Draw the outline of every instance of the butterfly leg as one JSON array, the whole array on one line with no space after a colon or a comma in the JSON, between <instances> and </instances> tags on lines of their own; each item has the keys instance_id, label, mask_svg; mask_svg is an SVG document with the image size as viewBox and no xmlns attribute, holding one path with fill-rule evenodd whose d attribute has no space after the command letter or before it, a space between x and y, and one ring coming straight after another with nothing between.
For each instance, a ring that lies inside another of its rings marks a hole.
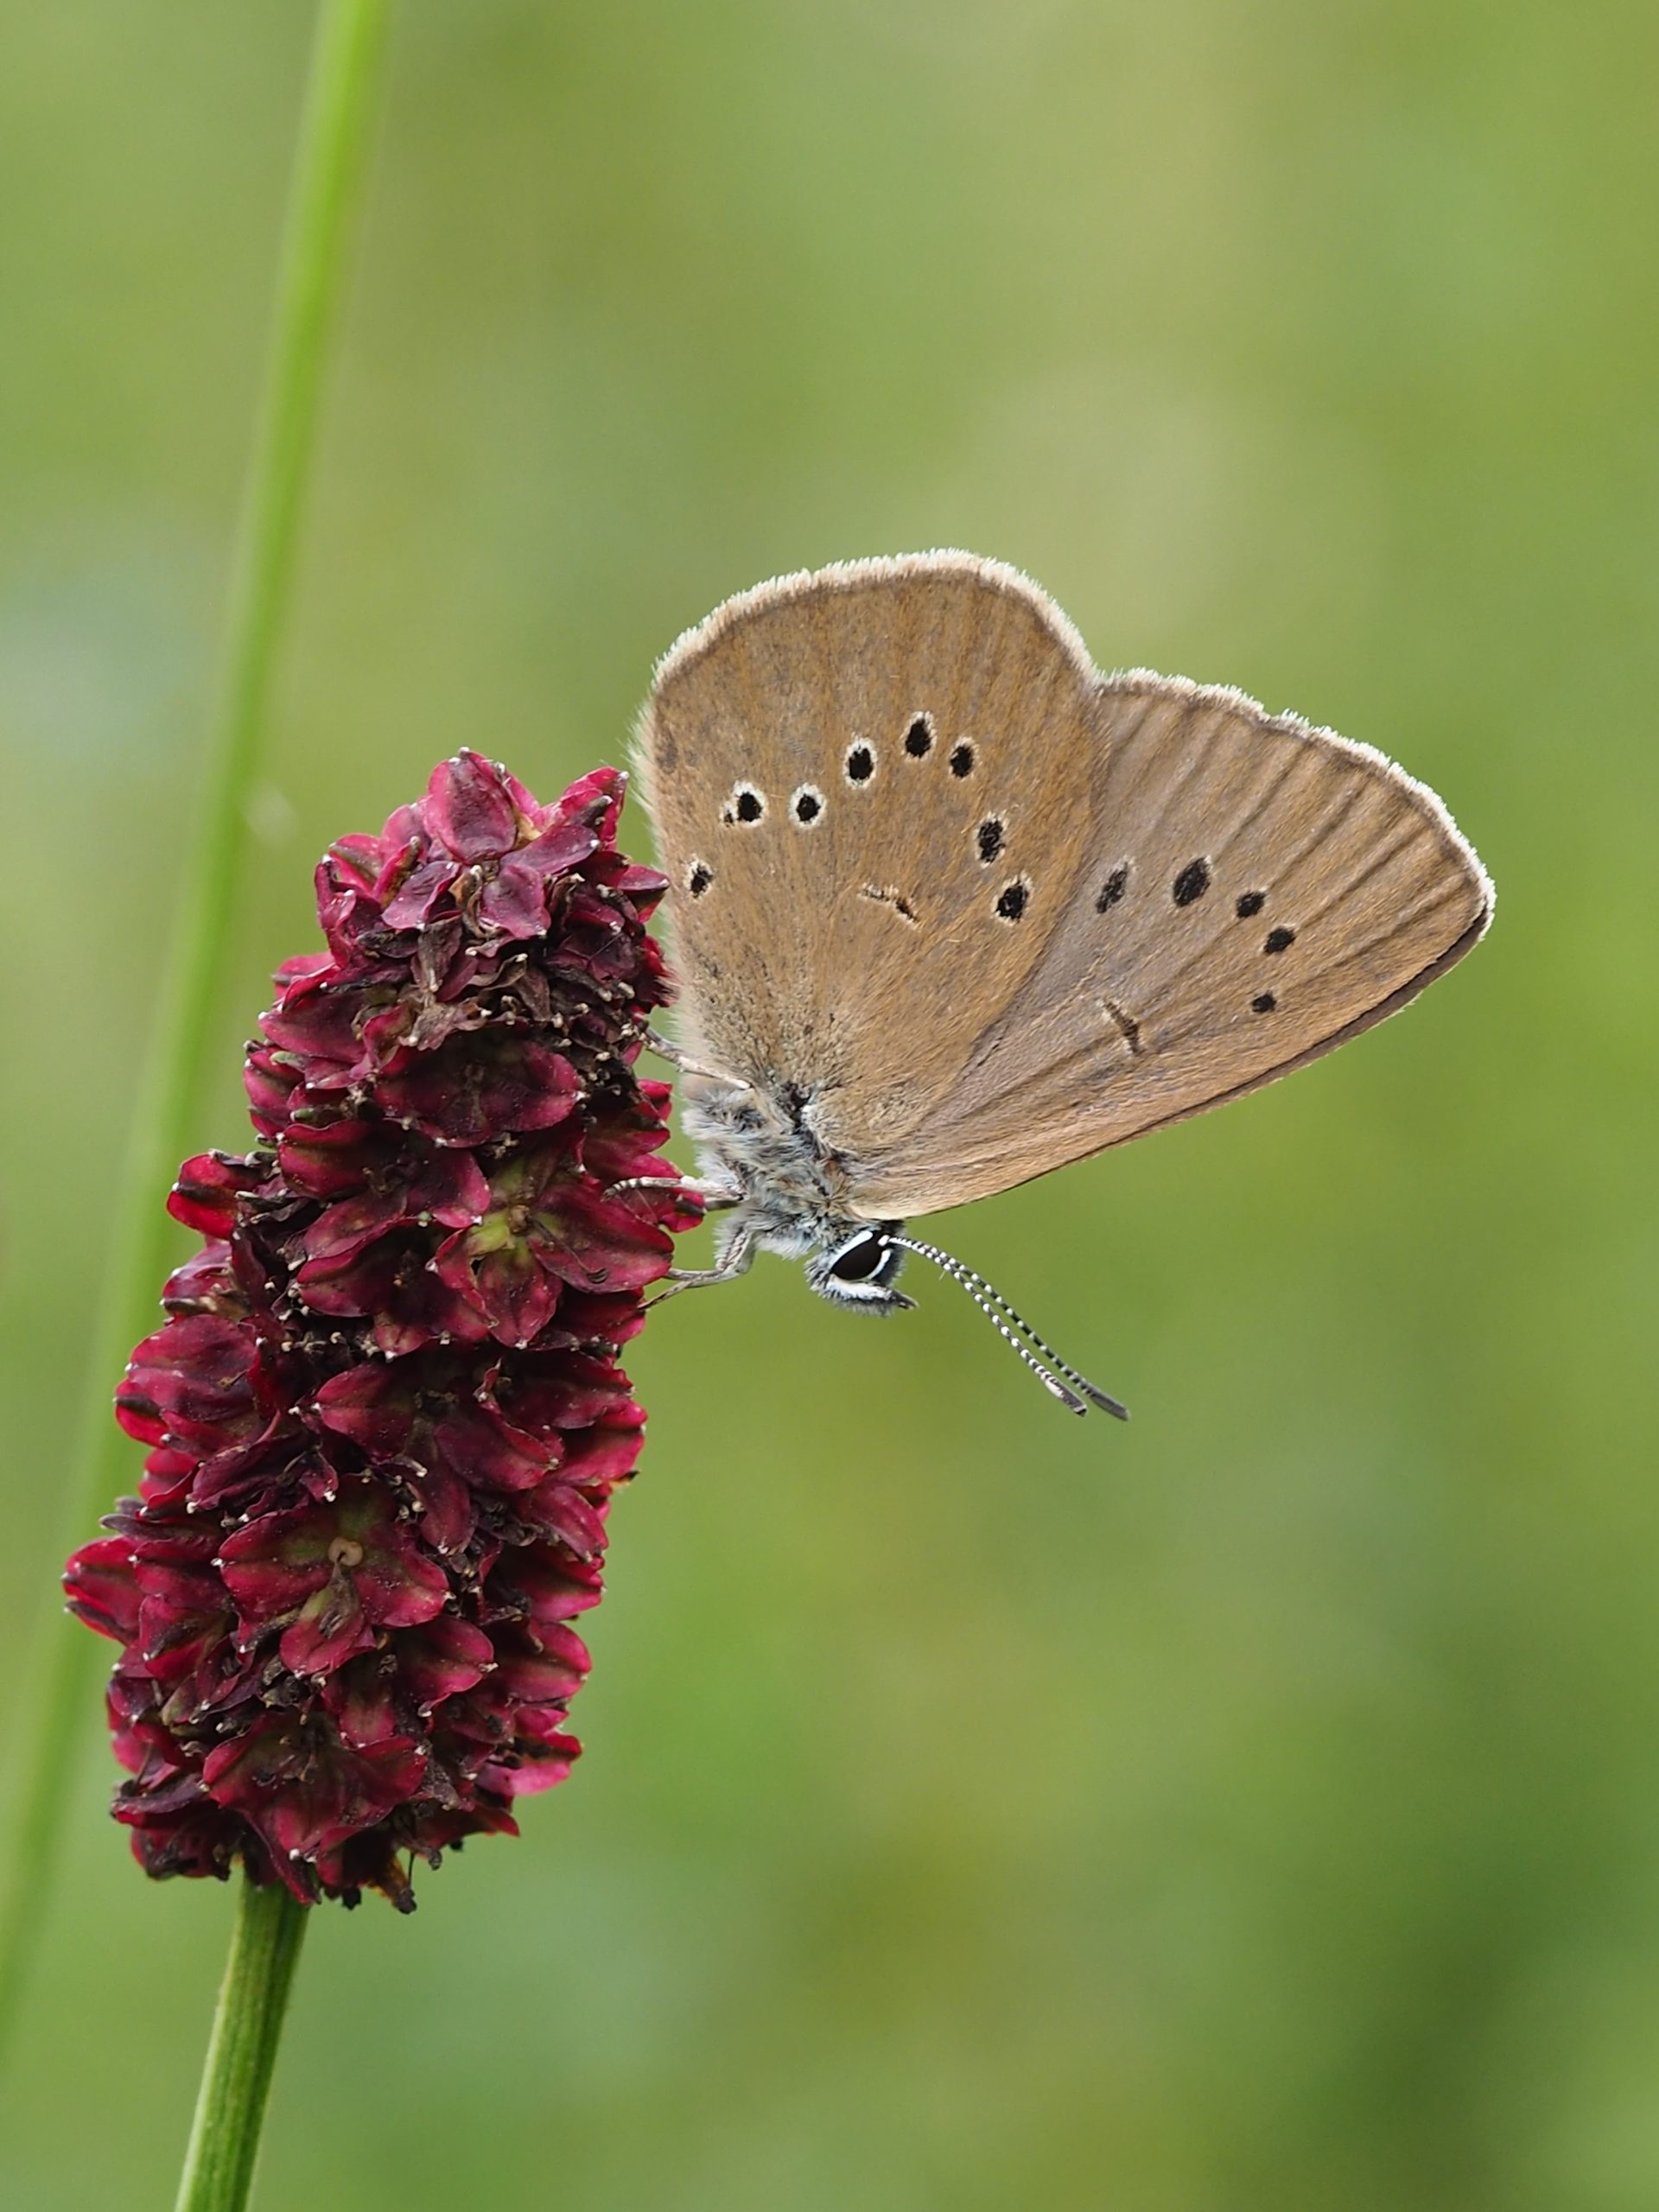
<instances>
[{"instance_id":1,"label":"butterfly leg","mask_svg":"<svg viewBox=\"0 0 1659 2212\"><path fill-rule=\"evenodd\" d=\"M645 1042L651 1051L683 1073L690 1073L720 1084L735 1091L747 1091L753 1088L748 1083L723 1071L712 1068L686 1054L679 1046L652 1028L646 1027Z\"/></svg>"},{"instance_id":2,"label":"butterfly leg","mask_svg":"<svg viewBox=\"0 0 1659 2212\"><path fill-rule=\"evenodd\" d=\"M756 1249L752 1238L739 1234L731 1243L715 1267L705 1269L671 1269L665 1287L651 1302L655 1305L683 1290L728 1282L747 1272L753 1262Z\"/></svg>"},{"instance_id":3,"label":"butterfly leg","mask_svg":"<svg viewBox=\"0 0 1659 2212\"><path fill-rule=\"evenodd\" d=\"M607 1197L637 1190L670 1190L699 1199L707 1211L715 1211L731 1208L741 1203L744 1192L734 1185L707 1184L690 1179L670 1176L651 1177L641 1176L626 1179L607 1186Z\"/></svg>"}]
</instances>

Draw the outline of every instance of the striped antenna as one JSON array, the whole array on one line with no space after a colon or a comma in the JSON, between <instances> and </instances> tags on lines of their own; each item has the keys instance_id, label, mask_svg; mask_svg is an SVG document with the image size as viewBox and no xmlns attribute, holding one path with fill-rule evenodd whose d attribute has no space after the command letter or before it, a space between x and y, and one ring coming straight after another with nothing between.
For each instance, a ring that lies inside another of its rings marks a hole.
<instances>
[{"instance_id":1,"label":"striped antenna","mask_svg":"<svg viewBox=\"0 0 1659 2212\"><path fill-rule=\"evenodd\" d=\"M1055 1397L1077 1414L1085 1414L1090 1406L1084 1400L1123 1421L1129 1419L1128 1409L1058 1357L992 1285L964 1262L930 1243L887 1231L885 1240L927 1260L964 1289L991 1324Z\"/></svg>"}]
</instances>

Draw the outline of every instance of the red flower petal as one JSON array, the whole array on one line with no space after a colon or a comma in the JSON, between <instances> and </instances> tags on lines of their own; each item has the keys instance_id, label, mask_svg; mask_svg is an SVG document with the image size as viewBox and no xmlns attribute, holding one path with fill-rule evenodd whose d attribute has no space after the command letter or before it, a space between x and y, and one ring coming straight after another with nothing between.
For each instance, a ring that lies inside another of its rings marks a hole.
<instances>
[{"instance_id":1,"label":"red flower petal","mask_svg":"<svg viewBox=\"0 0 1659 2212\"><path fill-rule=\"evenodd\" d=\"M548 1045L509 1035L486 1037L465 1033L450 1038L433 1051L413 1056L404 1067L383 1077L379 1094L389 1113L442 1144L474 1146L513 1133L551 1128L573 1111L581 1084L568 1058Z\"/></svg>"},{"instance_id":2,"label":"red flower petal","mask_svg":"<svg viewBox=\"0 0 1659 2212\"><path fill-rule=\"evenodd\" d=\"M539 1484L518 1502L518 1511L526 1525L567 1548L580 1560L597 1560L602 1553L605 1541L605 1515L575 1488L556 1477Z\"/></svg>"},{"instance_id":3,"label":"red flower petal","mask_svg":"<svg viewBox=\"0 0 1659 2212\"><path fill-rule=\"evenodd\" d=\"M596 1605L601 1593L597 1569L550 1545L538 1545L512 1549L499 1560L488 1579L488 1594L492 1611L525 1619L536 1629L559 1623Z\"/></svg>"},{"instance_id":4,"label":"red flower petal","mask_svg":"<svg viewBox=\"0 0 1659 2212\"><path fill-rule=\"evenodd\" d=\"M398 1734L404 1725L400 1717L396 1666L390 1653L379 1650L363 1654L333 1673L323 1691L323 1702L347 1745L359 1749L382 1743Z\"/></svg>"},{"instance_id":5,"label":"red flower petal","mask_svg":"<svg viewBox=\"0 0 1659 2212\"><path fill-rule=\"evenodd\" d=\"M245 1813L267 1840L278 1861L312 1854L368 1826L415 1792L425 1770L426 1752L419 1745L397 1737L364 1751L347 1746L325 1716L269 1713L253 1723L246 1734L208 1753L201 1777L215 1801Z\"/></svg>"},{"instance_id":6,"label":"red flower petal","mask_svg":"<svg viewBox=\"0 0 1659 2212\"><path fill-rule=\"evenodd\" d=\"M454 858L442 855L425 860L410 868L384 906L383 919L389 927L398 929L420 927L427 922L450 890L459 873Z\"/></svg>"},{"instance_id":7,"label":"red flower petal","mask_svg":"<svg viewBox=\"0 0 1659 2212\"><path fill-rule=\"evenodd\" d=\"M482 924L510 938L529 938L542 933L547 927L549 890L547 878L514 858L504 863L496 875L484 885L479 895L477 910Z\"/></svg>"},{"instance_id":8,"label":"red flower petal","mask_svg":"<svg viewBox=\"0 0 1659 2212\"><path fill-rule=\"evenodd\" d=\"M213 1238L227 1238L235 1224L237 1197L266 1181L271 1168L268 1159L239 1159L221 1151L199 1154L184 1164L168 1201L168 1210L176 1220Z\"/></svg>"},{"instance_id":9,"label":"red flower petal","mask_svg":"<svg viewBox=\"0 0 1659 2212\"><path fill-rule=\"evenodd\" d=\"M375 1640L353 1577L337 1571L305 1604L296 1620L284 1630L278 1647L282 1662L293 1674L320 1678L332 1672L357 1653L369 1649Z\"/></svg>"},{"instance_id":10,"label":"red flower petal","mask_svg":"<svg viewBox=\"0 0 1659 2212\"><path fill-rule=\"evenodd\" d=\"M538 1641L515 1629L498 1631L494 1640L500 1688L515 1700L530 1705L567 1704L581 1686L592 1663L583 1641L570 1630L553 1625L545 1630Z\"/></svg>"},{"instance_id":11,"label":"red flower petal","mask_svg":"<svg viewBox=\"0 0 1659 2212\"><path fill-rule=\"evenodd\" d=\"M504 772L472 750L464 748L456 756L438 765L429 779L424 812L427 823L452 854L466 863L511 850L515 842L518 823Z\"/></svg>"},{"instance_id":12,"label":"red flower petal","mask_svg":"<svg viewBox=\"0 0 1659 2212\"><path fill-rule=\"evenodd\" d=\"M512 1493L533 1487L558 1460L561 1448L555 1440L540 1441L510 1427L490 1403L460 1404L435 1424L432 1440L443 1463L471 1484Z\"/></svg>"},{"instance_id":13,"label":"red flower petal","mask_svg":"<svg viewBox=\"0 0 1659 2212\"><path fill-rule=\"evenodd\" d=\"M131 1547L124 1538L99 1539L79 1548L68 1561L64 1576L67 1602L77 1617L99 1632L126 1645L137 1635L140 1598L135 1578Z\"/></svg>"},{"instance_id":14,"label":"red flower petal","mask_svg":"<svg viewBox=\"0 0 1659 2212\"><path fill-rule=\"evenodd\" d=\"M496 1656L490 1638L480 1628L454 1616L442 1615L425 1624L402 1631L392 1640L399 1681L423 1713L430 1711L446 1699L471 1688L493 1668Z\"/></svg>"},{"instance_id":15,"label":"red flower petal","mask_svg":"<svg viewBox=\"0 0 1659 2212\"><path fill-rule=\"evenodd\" d=\"M526 1723L519 1731L511 1763L495 1762L480 1770L480 1783L499 1789L511 1797L539 1793L566 1779L581 1751L579 1741L550 1725L544 1736L533 1733L526 1714Z\"/></svg>"}]
</instances>

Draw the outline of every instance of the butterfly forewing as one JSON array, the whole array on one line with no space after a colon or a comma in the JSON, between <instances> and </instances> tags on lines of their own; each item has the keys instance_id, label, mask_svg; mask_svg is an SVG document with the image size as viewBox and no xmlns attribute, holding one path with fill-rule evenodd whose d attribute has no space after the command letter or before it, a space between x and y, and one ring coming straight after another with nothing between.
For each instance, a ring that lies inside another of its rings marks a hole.
<instances>
[{"instance_id":1,"label":"butterfly forewing","mask_svg":"<svg viewBox=\"0 0 1659 2212\"><path fill-rule=\"evenodd\" d=\"M1241 1095L1325 1051L1402 1005L1478 940L1490 913L1491 885L1437 798L1378 754L1287 717L1271 717L1241 696L1136 672L1100 683L1090 855L1040 962L979 1038L946 1102L903 1143L863 1161L859 1202L874 1217L935 1210L988 1193Z\"/></svg>"},{"instance_id":2,"label":"butterfly forewing","mask_svg":"<svg viewBox=\"0 0 1659 2212\"><path fill-rule=\"evenodd\" d=\"M666 874L686 1041L721 1069L812 1103L812 1125L830 1148L859 1156L897 1142L944 1100L981 1031L1013 997L1039 960L1087 849L1090 809L1094 674L1078 639L1049 601L1014 572L964 556L860 563L766 586L720 609L663 662L641 727L642 765Z\"/></svg>"}]
</instances>

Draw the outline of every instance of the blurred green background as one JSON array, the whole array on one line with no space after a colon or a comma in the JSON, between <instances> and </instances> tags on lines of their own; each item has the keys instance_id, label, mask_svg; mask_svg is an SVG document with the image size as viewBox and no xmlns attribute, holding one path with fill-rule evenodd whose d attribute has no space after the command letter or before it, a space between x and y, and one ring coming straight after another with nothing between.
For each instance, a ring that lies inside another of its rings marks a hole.
<instances>
[{"instance_id":1,"label":"blurred green background","mask_svg":"<svg viewBox=\"0 0 1659 2212\"><path fill-rule=\"evenodd\" d=\"M656 652L721 596L777 569L945 542L1020 563L1057 594L1100 658L1230 681L1390 749L1446 794L1500 886L1492 940L1404 1020L1236 1108L975 1209L941 1232L1136 1411L1132 1428L1067 1421L945 1288L887 1329L823 1309L782 1262L661 1315L631 1362L653 1419L642 1478L620 1503L575 1778L422 1886L418 1916L318 1915L279 2073L260 2202L363 2212L481 2204L608 2212L1643 2212L1659 2201L1659 1519L1654 1482L1656 958L1659 21L1649 6L1522 0L404 0L239 925L212 1141L238 1141L238 1054L277 958L314 944L309 867L331 835L377 823L463 740L547 790L620 748ZM191 804L310 18L293 0L36 3L1 18L0 734L4 745L1 1629L11 1725L29 1637L49 1623L90 1300ZM33 2211L170 2202L230 1912L216 1886L144 1884L102 1809L113 1773L93 1712L5 2133L8 2203Z\"/></svg>"}]
</instances>

